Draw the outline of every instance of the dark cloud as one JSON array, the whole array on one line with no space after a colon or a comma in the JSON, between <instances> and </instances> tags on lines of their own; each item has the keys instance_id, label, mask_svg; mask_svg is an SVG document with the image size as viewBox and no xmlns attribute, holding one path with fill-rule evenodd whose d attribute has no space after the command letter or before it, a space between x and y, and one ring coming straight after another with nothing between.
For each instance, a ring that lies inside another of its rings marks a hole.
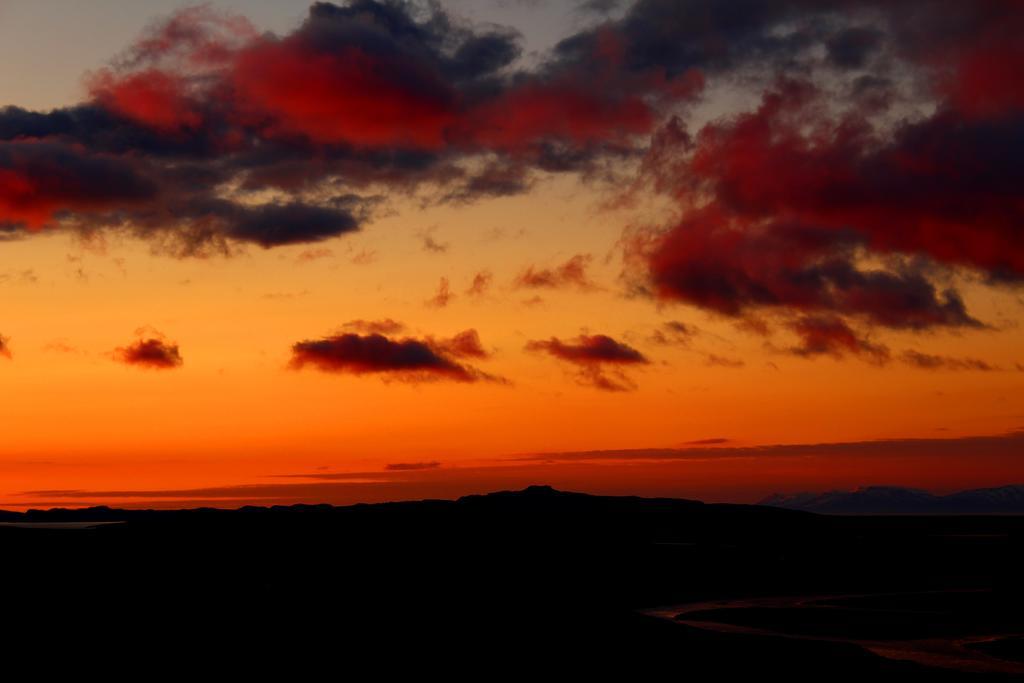
<instances>
[{"instance_id":1,"label":"dark cloud","mask_svg":"<svg viewBox=\"0 0 1024 683\"><path fill-rule=\"evenodd\" d=\"M800 345L789 350L794 354L805 357L812 357L822 355L830 355L834 357L842 357L847 354L858 356L877 364L884 364L890 359L890 352L885 346L873 343L861 337L839 317L802 317L792 322L790 327L801 339Z\"/></svg>"},{"instance_id":2,"label":"dark cloud","mask_svg":"<svg viewBox=\"0 0 1024 683\"><path fill-rule=\"evenodd\" d=\"M623 4L623 0L580 0L577 4L577 9L582 12L590 12L598 14L607 14L617 9Z\"/></svg>"},{"instance_id":3,"label":"dark cloud","mask_svg":"<svg viewBox=\"0 0 1024 683\"><path fill-rule=\"evenodd\" d=\"M3 357L9 359L12 357L9 344L9 338L2 335L0 335L0 357Z\"/></svg>"},{"instance_id":4,"label":"dark cloud","mask_svg":"<svg viewBox=\"0 0 1024 683\"><path fill-rule=\"evenodd\" d=\"M117 348L114 352L114 358L120 362L145 368L156 369L171 369L179 367L183 364L178 345L159 338L152 337L140 339L127 346Z\"/></svg>"},{"instance_id":5,"label":"dark cloud","mask_svg":"<svg viewBox=\"0 0 1024 683\"><path fill-rule=\"evenodd\" d=\"M623 373L622 368L632 366L649 364L650 362L642 353L630 346L605 335L582 335L573 341L563 341L554 337L547 340L535 340L527 343L526 349L530 351L544 352L558 359L575 365L578 369L578 378L580 382L606 391L623 391L635 388L635 384Z\"/></svg>"},{"instance_id":6,"label":"dark cloud","mask_svg":"<svg viewBox=\"0 0 1024 683\"><path fill-rule=\"evenodd\" d=\"M879 30L869 27L855 26L840 30L831 36L827 42L827 48L828 58L837 66L848 69L854 69L863 67L872 53L880 47L884 36Z\"/></svg>"},{"instance_id":7,"label":"dark cloud","mask_svg":"<svg viewBox=\"0 0 1024 683\"><path fill-rule=\"evenodd\" d=\"M726 3L701 0L640 0L633 4L620 20L590 29L564 40L558 45L557 54L564 60L573 63L583 62L602 42L614 39L621 61L635 72L659 68L671 78L694 71L715 73L736 69L755 62L763 64L788 64L827 38L828 32L815 21L832 13L842 2L789 1L776 3L759 0L736 0Z\"/></svg>"},{"instance_id":8,"label":"dark cloud","mask_svg":"<svg viewBox=\"0 0 1024 683\"><path fill-rule=\"evenodd\" d=\"M253 208L232 207L237 214L226 231L228 236L241 241L254 243L267 247L296 243L313 242L356 230L358 226L358 220L352 213L343 209L290 203L285 205L271 204Z\"/></svg>"},{"instance_id":9,"label":"dark cloud","mask_svg":"<svg viewBox=\"0 0 1024 683\"><path fill-rule=\"evenodd\" d=\"M794 444L776 444L757 446L699 446L675 449L631 449L537 454L520 458L526 460L577 461L623 460L659 460L752 459L794 457L836 458L846 456L886 460L891 458L916 457L938 461L948 457L971 457L981 454L1006 458L1015 464L1019 462L1024 441L1024 431L1015 431L1005 434L937 439L920 438L908 439L891 439L845 442Z\"/></svg>"},{"instance_id":10,"label":"dark cloud","mask_svg":"<svg viewBox=\"0 0 1024 683\"><path fill-rule=\"evenodd\" d=\"M392 339L377 333L366 334L344 333L317 340L306 340L293 345L290 366L296 370L309 366L325 372L361 375L376 374L408 382L447 380L470 383L483 380L502 382L506 381L454 360L462 356L483 357L480 353L470 352L480 348L476 332L471 330L450 341L438 343L431 339L419 340L412 338Z\"/></svg>"},{"instance_id":11,"label":"dark cloud","mask_svg":"<svg viewBox=\"0 0 1024 683\"><path fill-rule=\"evenodd\" d=\"M412 339L392 340L378 334L361 335L355 334L343 334L323 339L298 342L293 347L292 367L298 369L311 365L322 371L358 374L383 373L408 374L417 379L434 377L466 382L474 381L474 376L464 367L441 355L426 343Z\"/></svg>"}]
</instances>

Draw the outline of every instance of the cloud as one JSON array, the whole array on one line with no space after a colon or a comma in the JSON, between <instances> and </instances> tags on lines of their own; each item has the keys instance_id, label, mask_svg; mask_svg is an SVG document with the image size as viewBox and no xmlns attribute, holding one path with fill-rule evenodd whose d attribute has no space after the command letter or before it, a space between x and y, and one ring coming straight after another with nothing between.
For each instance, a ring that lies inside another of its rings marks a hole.
<instances>
[{"instance_id":1,"label":"cloud","mask_svg":"<svg viewBox=\"0 0 1024 683\"><path fill-rule=\"evenodd\" d=\"M937 327L982 328L982 324L968 313L959 293L952 289L938 290L922 269L908 262L897 270L865 269L857 264L853 253L857 241L847 234L773 224L750 227L737 224L717 207L705 207L689 215L681 224L641 245L654 294L662 299L686 302L725 316L744 318L764 309L819 315L846 315L862 318L871 324L900 329L920 330Z\"/></svg>"},{"instance_id":2,"label":"cloud","mask_svg":"<svg viewBox=\"0 0 1024 683\"><path fill-rule=\"evenodd\" d=\"M130 345L115 349L113 356L117 361L127 364L152 369L171 369L179 367L183 364L178 345L157 337L141 338Z\"/></svg>"},{"instance_id":3,"label":"cloud","mask_svg":"<svg viewBox=\"0 0 1024 683\"><path fill-rule=\"evenodd\" d=\"M655 123L658 105L695 96L696 86L682 87L658 68L625 68L613 46L597 42L592 49L579 48L586 59L554 57L541 66L519 68L521 36L509 28L470 25L447 13L440 5L355 0L341 6L317 1L297 29L281 35L258 31L244 18L205 7L180 9L149 27L138 40L87 79L89 98L78 104L43 113L12 106L0 110L0 224L6 232L61 226L89 231L117 229L153 242L159 249L180 256L233 253L238 245L275 246L319 241L353 232L369 219L373 205L390 192L423 191L435 201L466 201L527 191L538 172L586 172L607 160L628 158ZM337 187L356 194L334 196Z\"/></svg>"},{"instance_id":4,"label":"cloud","mask_svg":"<svg viewBox=\"0 0 1024 683\"><path fill-rule=\"evenodd\" d=\"M532 308L545 305L544 299L538 295L535 295L526 299L521 302L524 306Z\"/></svg>"},{"instance_id":5,"label":"cloud","mask_svg":"<svg viewBox=\"0 0 1024 683\"><path fill-rule=\"evenodd\" d=\"M264 247L270 247L288 244L313 242L340 235L357 229L359 221L352 211L342 208L315 206L294 202L286 205L268 204L256 207L224 206L227 222L224 229L227 236L241 241L254 243ZM218 213L214 210L210 215Z\"/></svg>"},{"instance_id":6,"label":"cloud","mask_svg":"<svg viewBox=\"0 0 1024 683\"><path fill-rule=\"evenodd\" d=\"M450 284L447 277L441 277L436 294L425 302L427 306L442 308L446 307L455 296L450 289Z\"/></svg>"},{"instance_id":7,"label":"cloud","mask_svg":"<svg viewBox=\"0 0 1024 683\"><path fill-rule=\"evenodd\" d=\"M389 318L376 320L369 320L359 319L350 321L343 324L344 329L354 330L361 333L367 334L393 335L404 331L407 327L402 323Z\"/></svg>"},{"instance_id":8,"label":"cloud","mask_svg":"<svg viewBox=\"0 0 1024 683\"><path fill-rule=\"evenodd\" d=\"M419 236L422 242L423 250L428 252L437 253L446 253L450 247L450 243L445 243L439 242L433 237L433 233L437 226L429 228L420 233Z\"/></svg>"},{"instance_id":9,"label":"cloud","mask_svg":"<svg viewBox=\"0 0 1024 683\"><path fill-rule=\"evenodd\" d=\"M15 282L23 284L34 284L39 281L39 277L33 268L12 271L0 272L0 284L5 284Z\"/></svg>"},{"instance_id":10,"label":"cloud","mask_svg":"<svg viewBox=\"0 0 1024 683\"><path fill-rule=\"evenodd\" d=\"M390 463L385 466L385 471L413 471L435 469L440 467L442 463L435 461L428 462L400 463Z\"/></svg>"},{"instance_id":11,"label":"cloud","mask_svg":"<svg viewBox=\"0 0 1024 683\"><path fill-rule=\"evenodd\" d=\"M330 258L334 255L333 251L330 249L321 247L303 250L296 257L296 262L302 263L306 263L321 259Z\"/></svg>"},{"instance_id":12,"label":"cloud","mask_svg":"<svg viewBox=\"0 0 1024 683\"><path fill-rule=\"evenodd\" d=\"M798 356L809 357L828 355L839 358L847 354L858 356L877 364L883 364L889 361L890 355L888 348L871 342L859 336L839 317L808 316L797 319L789 327L801 338L801 344L789 351Z\"/></svg>"},{"instance_id":13,"label":"cloud","mask_svg":"<svg viewBox=\"0 0 1024 683\"><path fill-rule=\"evenodd\" d=\"M900 360L913 367L928 370L965 370L991 372L1000 368L982 360L971 358L958 358L946 356L927 354L911 349L903 352Z\"/></svg>"},{"instance_id":14,"label":"cloud","mask_svg":"<svg viewBox=\"0 0 1024 683\"><path fill-rule=\"evenodd\" d=\"M206 8L182 9L156 24L91 79L86 101L45 113L7 106L0 113L0 230L25 235L44 227L126 231L178 256L232 253L237 245L274 246L321 241L354 232L373 218L374 206L393 193L421 192L437 201L466 201L527 191L546 172L621 179L639 161L647 184L678 202L679 219L647 233L638 277L649 294L731 316L773 312L863 319L872 326L914 329L978 326L956 288L941 282L932 266L977 270L993 284L1021 280L1024 270L1018 239L1024 101L1016 77L1024 63L1019 41L1024 13L1012 0L944 4L938 13L929 0L883 3L874 0L727 4L693 0L643 0L560 41L542 59L519 63L521 38L513 29L465 24L436 5L356 0L345 5L315 3L299 27L280 35L261 33L240 17ZM717 117L698 131L689 130L689 107L712 81L746 84L761 103L757 110ZM516 282L542 288L588 283L570 269L529 267ZM584 3L604 11L613 3Z\"/></svg>"},{"instance_id":15,"label":"cloud","mask_svg":"<svg viewBox=\"0 0 1024 683\"><path fill-rule=\"evenodd\" d=\"M828 458L851 457L882 460L909 457L938 461L949 457L970 458L976 454L1003 457L1015 462L1019 460L1024 437L1024 431L1013 431L1005 434L960 437L939 439L923 438L888 439L842 442L779 444L748 446L697 445L685 448L663 448L604 450L556 453L544 453L522 456L520 460L580 461L691 460L756 460L772 458L815 458L824 460Z\"/></svg>"},{"instance_id":16,"label":"cloud","mask_svg":"<svg viewBox=\"0 0 1024 683\"><path fill-rule=\"evenodd\" d=\"M442 380L470 383L480 381L507 382L502 379L458 362L456 358L467 356L483 357L474 352L473 343L479 349L479 340L474 331L470 330L462 336L439 344L430 339L420 340L412 338L392 339L377 333L366 334L344 333L316 340L301 341L293 345L290 367L300 369L310 366L323 372L360 375L371 374L413 383Z\"/></svg>"},{"instance_id":17,"label":"cloud","mask_svg":"<svg viewBox=\"0 0 1024 683\"><path fill-rule=\"evenodd\" d=\"M664 323L656 330L651 334L649 340L653 343L661 345L677 345L684 346L688 345L693 337L699 334L699 330L694 326L678 321L669 321Z\"/></svg>"},{"instance_id":18,"label":"cloud","mask_svg":"<svg viewBox=\"0 0 1024 683\"><path fill-rule=\"evenodd\" d=\"M1024 96L1018 82L1024 63L1024 9L1012 0L944 4L935 12L933 0L797 0L777 3L641 0L569 35L538 59L520 61L522 38L512 29L464 23L437 5L355 0L344 5L315 3L294 31L262 34L240 17L206 8L180 10L151 28L88 81L88 98L77 104L42 113L13 106L0 109L0 239L28 238L45 229L119 232L149 240L156 249L180 256L235 253L240 244L264 248L322 242L358 232L390 197L417 195L426 202L463 202L527 191L550 173L617 182L638 174L621 201L652 191L671 204L673 218L648 226L644 214L631 218L623 240L630 293L698 308L748 326L786 326L800 338L794 354L859 357L881 364L888 355L876 332L991 329L968 306L960 284L969 280L986 287L1018 287L1023 280ZM588 275L593 257L579 253L559 266L528 265L513 281L514 288L597 288ZM693 111L707 84L742 88L730 110L698 120ZM429 305L444 307L454 295L444 278ZM685 343L687 335L662 328L651 341ZM476 297L491 285L481 272L467 292ZM584 3L604 12L612 3ZM444 246L426 235L427 249Z\"/></svg>"},{"instance_id":19,"label":"cloud","mask_svg":"<svg viewBox=\"0 0 1024 683\"><path fill-rule=\"evenodd\" d=\"M474 275L472 282L466 291L467 296L481 296L485 294L490 287L493 280L493 274L487 270L483 270Z\"/></svg>"},{"instance_id":20,"label":"cloud","mask_svg":"<svg viewBox=\"0 0 1024 683\"><path fill-rule=\"evenodd\" d=\"M580 382L606 391L625 391L635 388L634 384L622 371L623 367L645 365L650 362L641 352L626 344L617 341L605 335L582 335L573 341L565 342L555 337L545 340L528 341L526 350L546 353L558 359L575 365L578 369L578 378Z\"/></svg>"},{"instance_id":21,"label":"cloud","mask_svg":"<svg viewBox=\"0 0 1024 683\"><path fill-rule=\"evenodd\" d=\"M55 340L48 343L42 348L47 351L56 353L71 354L81 353L81 350L72 345L65 340Z\"/></svg>"},{"instance_id":22,"label":"cloud","mask_svg":"<svg viewBox=\"0 0 1024 683\"><path fill-rule=\"evenodd\" d=\"M593 289L597 286L589 280L586 272L592 260L592 256L588 254L579 254L572 257L564 263L553 268L538 268L532 265L523 270L515 279L514 286L518 288L537 289L554 289L574 286L584 290Z\"/></svg>"},{"instance_id":23,"label":"cloud","mask_svg":"<svg viewBox=\"0 0 1024 683\"><path fill-rule=\"evenodd\" d=\"M744 367L747 364L742 359L738 359L726 357L711 353L707 353L705 356L705 364L708 366L717 367L732 368L736 369Z\"/></svg>"},{"instance_id":24,"label":"cloud","mask_svg":"<svg viewBox=\"0 0 1024 683\"><path fill-rule=\"evenodd\" d=\"M882 45L884 34L877 29L861 26L853 26L842 29L831 36L827 42L827 50L828 58L835 66L846 69L854 69L863 68L869 59Z\"/></svg>"},{"instance_id":25,"label":"cloud","mask_svg":"<svg viewBox=\"0 0 1024 683\"><path fill-rule=\"evenodd\" d=\"M129 162L108 155L92 154L79 148L58 142L20 140L16 141L0 141L0 224L21 224L32 230L37 230L66 212L95 214L141 203L155 198L157 186Z\"/></svg>"},{"instance_id":26,"label":"cloud","mask_svg":"<svg viewBox=\"0 0 1024 683\"><path fill-rule=\"evenodd\" d=\"M478 332L474 329L467 329L451 338L433 342L435 346L451 356L462 358L470 357L475 358L486 358L491 355L482 345Z\"/></svg>"},{"instance_id":27,"label":"cloud","mask_svg":"<svg viewBox=\"0 0 1024 683\"><path fill-rule=\"evenodd\" d=\"M355 265L367 265L374 262L377 257L377 251L368 251L364 249L354 255L350 258L350 262Z\"/></svg>"},{"instance_id":28,"label":"cloud","mask_svg":"<svg viewBox=\"0 0 1024 683\"><path fill-rule=\"evenodd\" d=\"M1024 173L1024 100L1010 75L1024 65L1024 54L1014 37L1024 26L1024 10L1015 2L953 3L936 14L928 2L804 2L712 7L707 3L648 0L635 3L610 29L620 34L626 64L658 64L671 72L699 67L710 79L720 74L752 84L768 82L755 109L714 118L698 130L689 130L685 117L661 120L641 167L641 184L674 200L679 218L658 228L632 228L625 239L637 290L661 300L686 303L720 315L785 321L798 317L841 319L850 330L881 327L918 331L940 328L983 328L954 284L960 274L998 286L1024 279L1018 227L1023 219L1019 189ZM600 31L594 28L559 46L566 59L599 39ZM847 344L848 353L865 357L867 347Z\"/></svg>"},{"instance_id":29,"label":"cloud","mask_svg":"<svg viewBox=\"0 0 1024 683\"><path fill-rule=\"evenodd\" d=\"M291 292L272 292L263 294L261 298L268 300L276 300L280 301L287 300L292 300L309 295L308 290L301 290L303 291Z\"/></svg>"},{"instance_id":30,"label":"cloud","mask_svg":"<svg viewBox=\"0 0 1024 683\"><path fill-rule=\"evenodd\" d=\"M0 356L11 360L12 356L9 344L9 338L2 335L0 335Z\"/></svg>"}]
</instances>

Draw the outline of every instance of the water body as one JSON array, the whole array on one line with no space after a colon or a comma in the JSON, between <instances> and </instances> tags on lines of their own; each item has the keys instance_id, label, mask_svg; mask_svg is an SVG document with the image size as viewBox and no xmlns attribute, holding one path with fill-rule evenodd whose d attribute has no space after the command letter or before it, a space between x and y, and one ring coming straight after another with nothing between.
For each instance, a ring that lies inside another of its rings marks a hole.
<instances>
[{"instance_id":1,"label":"water body","mask_svg":"<svg viewBox=\"0 0 1024 683\"><path fill-rule=\"evenodd\" d=\"M1017 641L1023 634L1019 631L998 632L998 628L972 632L972 624L964 623L962 633L919 638L913 637L914 627L907 630L908 636L863 637L864 625L875 619L883 632L896 630L916 620L923 628L942 614L934 608L929 608L929 602L983 599L989 595L987 591L944 591L940 592L790 596L714 600L645 609L642 613L707 631L834 642L854 644L880 656L896 660L906 660L929 666L976 672L1024 674L1024 661L996 657L988 653L1000 651L994 644ZM840 635L841 625L851 614L858 623L856 635ZM901 624L887 629L892 620ZM818 630L819 623L831 626Z\"/></svg>"},{"instance_id":2,"label":"water body","mask_svg":"<svg viewBox=\"0 0 1024 683\"><path fill-rule=\"evenodd\" d=\"M95 528L98 526L105 526L109 524L124 524L124 521L103 521L101 522L0 522L0 526L10 526L16 528L37 528L78 529Z\"/></svg>"}]
</instances>

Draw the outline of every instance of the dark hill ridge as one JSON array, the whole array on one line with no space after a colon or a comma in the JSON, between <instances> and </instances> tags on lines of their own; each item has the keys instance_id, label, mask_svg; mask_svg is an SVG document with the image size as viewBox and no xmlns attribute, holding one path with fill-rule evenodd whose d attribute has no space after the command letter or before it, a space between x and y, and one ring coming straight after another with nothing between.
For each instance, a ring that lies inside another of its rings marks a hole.
<instances>
[{"instance_id":1,"label":"dark hill ridge","mask_svg":"<svg viewBox=\"0 0 1024 683\"><path fill-rule=\"evenodd\" d=\"M787 514L774 510L758 510L756 506L733 504L706 504L697 500L624 496L602 496L558 490L546 485L534 485L521 490L468 495L455 500L429 500L380 503L362 503L344 506L325 504L299 504L284 506L245 506L238 508L185 508L178 510L125 509L108 507L32 509L25 512L0 510L0 521L16 522L141 521L167 519L179 516L183 519L201 516L224 519L272 513L284 515L374 514L368 511L390 514L405 510L419 509L432 511L464 509L493 511L518 509L525 513L584 511L608 513L640 513L648 516L660 514L688 512L726 516L735 515L757 516Z\"/></svg>"},{"instance_id":2,"label":"dark hill ridge","mask_svg":"<svg viewBox=\"0 0 1024 683\"><path fill-rule=\"evenodd\" d=\"M958 515L973 514L1012 515L1024 514L1024 485L1011 485L1002 487L967 490L946 495L936 495L923 490L895 487L874 486L850 491L834 491L821 493L775 494L760 501L760 505L827 514L926 514Z\"/></svg>"},{"instance_id":3,"label":"dark hill ridge","mask_svg":"<svg viewBox=\"0 0 1024 683\"><path fill-rule=\"evenodd\" d=\"M758 506L706 504L690 500L585 495L538 487L459 498L346 506L312 505L152 511L100 508L2 513L6 522L124 522L86 529L0 527L4 619L24 638L53 642L63 634L95 651L144 652L156 663L208 651L261 665L273 656L287 657L290 667L313 659L335 667L370 666L378 671L489 679L495 671L533 677L539 670L573 679L598 675L633 680L664 680L664 671L698 680L778 674L792 680L863 680L870 677L965 681L965 676L879 657L851 644L712 632L643 615L637 610L653 606L776 595L812 596L977 589L992 596L971 622L1024 631L1024 597L1020 583L1024 517L840 517ZM2 641L12 652L17 641Z\"/></svg>"}]
</instances>

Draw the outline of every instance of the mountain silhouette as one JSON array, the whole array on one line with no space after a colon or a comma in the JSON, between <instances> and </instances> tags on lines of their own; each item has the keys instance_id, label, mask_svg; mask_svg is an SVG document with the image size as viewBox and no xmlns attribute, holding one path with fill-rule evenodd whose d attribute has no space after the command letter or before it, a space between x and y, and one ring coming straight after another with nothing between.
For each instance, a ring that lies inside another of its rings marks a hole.
<instances>
[{"instance_id":1,"label":"mountain silhouette","mask_svg":"<svg viewBox=\"0 0 1024 683\"><path fill-rule=\"evenodd\" d=\"M761 505L827 514L943 514L952 515L975 514L1024 514L1024 486L1012 485L1000 487L967 490L946 495L937 495L921 490L900 487L870 486L851 491L833 491L821 493L774 494L760 501Z\"/></svg>"}]
</instances>

